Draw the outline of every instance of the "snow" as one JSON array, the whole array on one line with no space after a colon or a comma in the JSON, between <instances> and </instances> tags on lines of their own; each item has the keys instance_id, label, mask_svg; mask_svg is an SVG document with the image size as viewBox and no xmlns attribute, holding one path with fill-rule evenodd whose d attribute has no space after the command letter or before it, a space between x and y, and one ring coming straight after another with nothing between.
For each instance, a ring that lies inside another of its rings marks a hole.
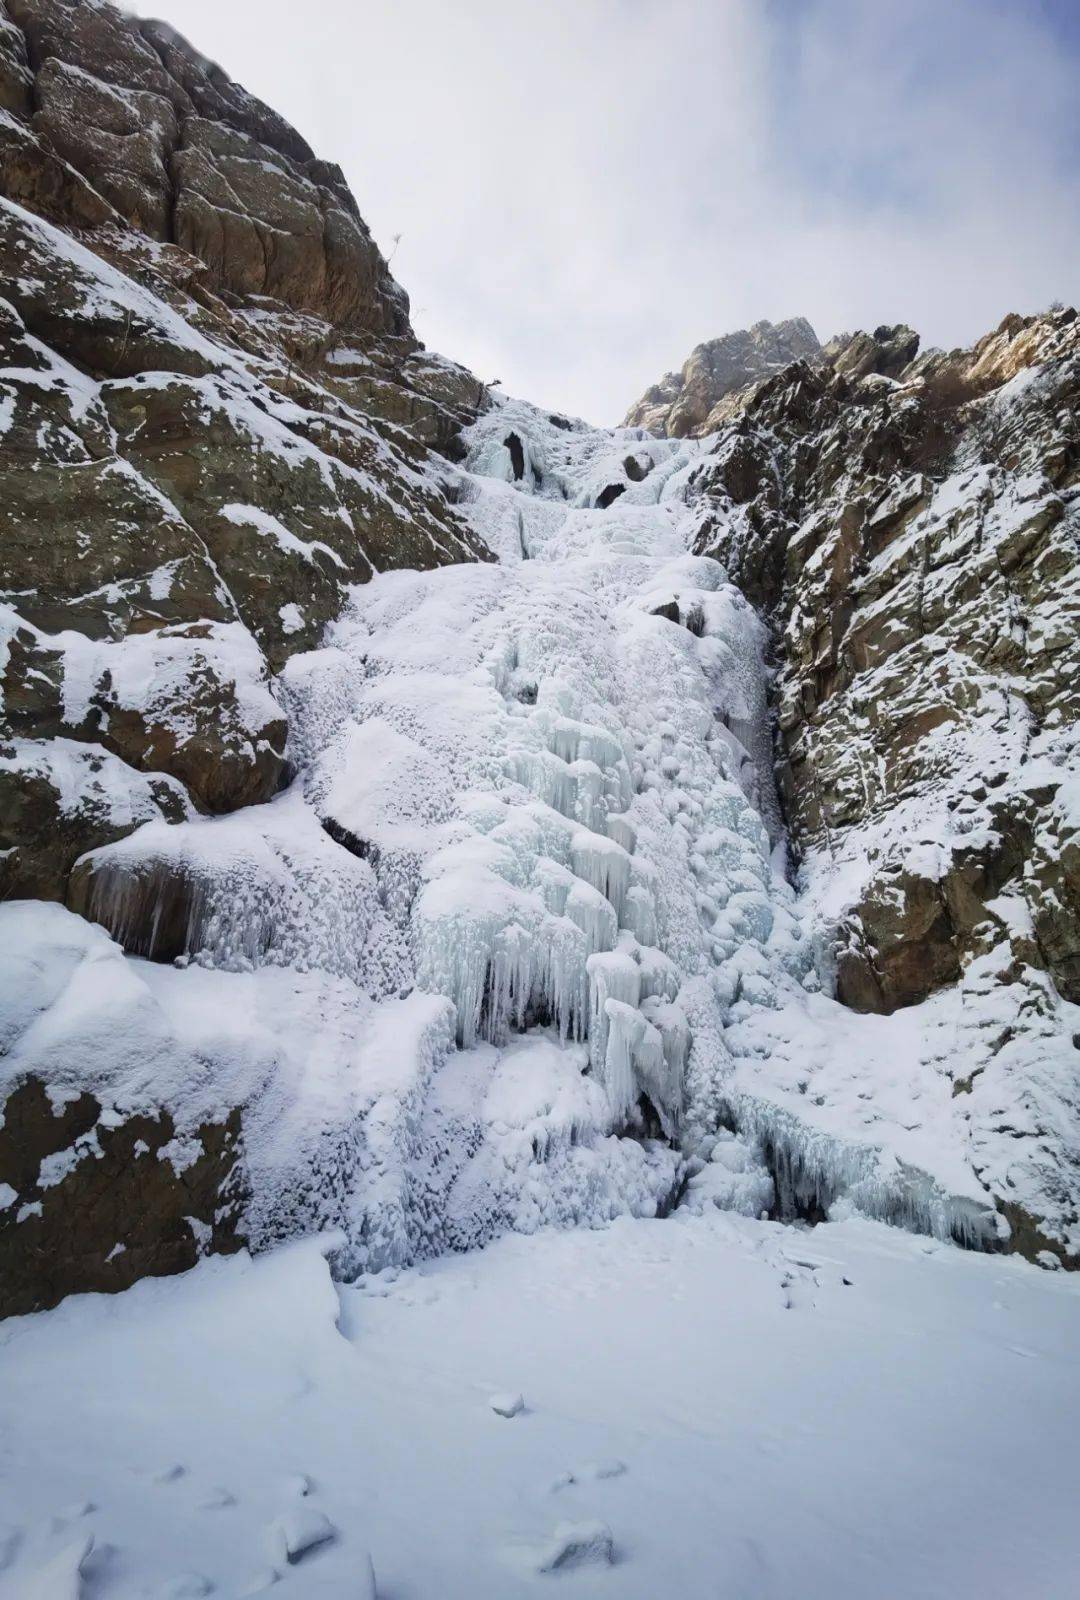
<instances>
[{"instance_id":1,"label":"snow","mask_svg":"<svg viewBox=\"0 0 1080 1600\"><path fill-rule=\"evenodd\" d=\"M271 1525L270 1541L274 1554L293 1565L312 1550L336 1538L336 1530L325 1514L312 1506L301 1506L289 1510Z\"/></svg>"},{"instance_id":2,"label":"snow","mask_svg":"<svg viewBox=\"0 0 1080 1600\"><path fill-rule=\"evenodd\" d=\"M503 1418L512 1418L520 1414L524 1409L524 1399L520 1392L503 1393L492 1396L489 1401L492 1411Z\"/></svg>"},{"instance_id":3,"label":"snow","mask_svg":"<svg viewBox=\"0 0 1080 1600\"><path fill-rule=\"evenodd\" d=\"M5 1433L0 1486L9 1555L0 1576L3 1600L26 1600L48 1573L84 1569L82 1594L130 1600L197 1578L223 1596L269 1591L286 1596L439 1595L448 1600L515 1600L567 1584L575 1594L752 1596L757 1600L866 1600L867 1595L1053 1600L1070 1593L1080 1554L1074 1501L1080 1455L1074 1420L1080 1392L1077 1279L855 1220L800 1230L711 1210L700 1217L683 1207L665 1221L619 1219L604 1231L547 1231L335 1287L317 1240L296 1242L258 1257L210 1258L179 1279L145 1280L119 1297L74 1297L55 1311L7 1322L0 1331ZM487 1402L501 1388L528 1395L528 1409L507 1424ZM281 1538L327 1530L337 1531L292 1563L281 1555ZM602 1563L544 1572L559 1549L593 1549Z\"/></svg>"},{"instance_id":4,"label":"snow","mask_svg":"<svg viewBox=\"0 0 1080 1600\"><path fill-rule=\"evenodd\" d=\"M323 555L341 569L346 565L338 553L322 541L305 541L298 538L278 519L255 506L238 503L230 503L221 507L220 515L235 526L252 528L261 535L271 538L283 551L296 554L309 563L315 564L316 553Z\"/></svg>"}]
</instances>

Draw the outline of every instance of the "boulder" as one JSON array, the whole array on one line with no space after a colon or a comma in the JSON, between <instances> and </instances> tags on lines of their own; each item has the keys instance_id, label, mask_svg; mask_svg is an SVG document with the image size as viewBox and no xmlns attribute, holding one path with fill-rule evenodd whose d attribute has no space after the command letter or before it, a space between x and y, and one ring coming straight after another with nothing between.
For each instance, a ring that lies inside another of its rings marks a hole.
<instances>
[{"instance_id":1,"label":"boulder","mask_svg":"<svg viewBox=\"0 0 1080 1600\"><path fill-rule=\"evenodd\" d=\"M174 1159L175 1126L168 1110L122 1118L102 1114L102 1105L88 1092L55 1108L42 1080L30 1076L7 1094L0 1133L0 1317L48 1309L69 1293L118 1292L143 1277L185 1271L209 1250L226 1253L240 1248L237 1226L243 1194L240 1158L240 1118L238 1110L220 1123L206 1123L184 1140L183 1155Z\"/></svg>"}]
</instances>

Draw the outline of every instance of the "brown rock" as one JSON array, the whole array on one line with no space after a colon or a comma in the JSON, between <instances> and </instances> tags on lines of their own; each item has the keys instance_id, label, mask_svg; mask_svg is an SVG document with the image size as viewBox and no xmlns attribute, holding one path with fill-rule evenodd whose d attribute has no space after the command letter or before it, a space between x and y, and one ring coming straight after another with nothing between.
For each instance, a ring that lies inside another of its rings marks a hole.
<instances>
[{"instance_id":1,"label":"brown rock","mask_svg":"<svg viewBox=\"0 0 1080 1600\"><path fill-rule=\"evenodd\" d=\"M763 320L752 327L697 346L679 373L671 373L651 389L626 413L625 426L640 426L671 437L685 437L711 431L712 415L719 403L727 396L805 357L816 357L820 347L811 325L802 318L794 318L775 325Z\"/></svg>"},{"instance_id":2,"label":"brown rock","mask_svg":"<svg viewBox=\"0 0 1080 1600\"><path fill-rule=\"evenodd\" d=\"M193 1158L187 1152L177 1171L166 1150L177 1130L168 1111L101 1120L102 1106L87 1092L54 1112L44 1083L30 1076L7 1096L0 1133L0 1184L10 1185L17 1197L0 1214L0 1318L51 1308L69 1293L118 1292L143 1277L186 1271L208 1250L225 1253L239 1249L238 1220L243 1191L238 1110L221 1123L206 1123L190 1136L202 1150ZM59 1156L66 1170L58 1182L41 1183L42 1161Z\"/></svg>"}]
</instances>

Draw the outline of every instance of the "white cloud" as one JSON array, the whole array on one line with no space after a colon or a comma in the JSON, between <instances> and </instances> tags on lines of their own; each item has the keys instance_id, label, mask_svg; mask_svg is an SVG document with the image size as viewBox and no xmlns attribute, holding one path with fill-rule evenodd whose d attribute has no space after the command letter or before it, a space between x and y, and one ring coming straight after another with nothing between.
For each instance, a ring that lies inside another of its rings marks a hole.
<instances>
[{"instance_id":1,"label":"white cloud","mask_svg":"<svg viewBox=\"0 0 1080 1600\"><path fill-rule=\"evenodd\" d=\"M299 127L316 149L343 165L363 213L385 249L401 233L393 268L410 292L420 337L521 394L601 422L615 420L640 391L702 339L765 316L807 315L823 337L838 329L906 319L934 343L969 342L1007 312L1077 297L1080 242L1077 172L1076 54L1027 0L680 0L662 7L643 0L366 0L308 0L155 0L157 11Z\"/></svg>"}]
</instances>

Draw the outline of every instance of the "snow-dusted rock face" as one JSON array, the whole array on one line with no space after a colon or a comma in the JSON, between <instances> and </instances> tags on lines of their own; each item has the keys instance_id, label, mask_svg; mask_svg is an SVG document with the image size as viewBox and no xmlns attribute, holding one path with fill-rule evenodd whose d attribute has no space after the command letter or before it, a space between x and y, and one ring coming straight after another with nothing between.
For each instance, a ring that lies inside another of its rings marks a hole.
<instances>
[{"instance_id":1,"label":"snow-dusted rock face","mask_svg":"<svg viewBox=\"0 0 1080 1600\"><path fill-rule=\"evenodd\" d=\"M600 430L495 394L412 339L398 292L334 174L288 128L172 35L95 3L20 0L1 13L0 418L4 455L0 688L0 1309L20 1310L191 1264L201 1252L333 1229L336 1270L350 1276L523 1231L714 1207L789 1220L858 1212L978 1246L1077 1259L1077 1176L1076 499L1077 326L1070 313L1007 323L971 353L920 356L903 326L818 344L800 320L705 345L629 427Z\"/></svg>"},{"instance_id":2,"label":"snow-dusted rock face","mask_svg":"<svg viewBox=\"0 0 1080 1600\"><path fill-rule=\"evenodd\" d=\"M784 810L799 859L802 899L832 932L838 997L859 1012L887 1013L918 1006L905 1038L938 1062L973 1139L972 1161L1031 1252L1039 1247L1040 1229L1022 1215L1032 1174L1068 1229L1075 1228L1077 1023L1080 994L1080 880L1077 727L1080 716L1080 438L1080 322L1067 310L1033 318L1011 317L969 352L930 353L896 367L914 349L904 330L884 329L827 346L823 363L798 364L732 398L696 483L712 508L694 547L715 556L772 623Z\"/></svg>"},{"instance_id":3,"label":"snow-dusted rock face","mask_svg":"<svg viewBox=\"0 0 1080 1600\"><path fill-rule=\"evenodd\" d=\"M393 281L336 169L316 160L295 132L169 31L96 1L15 0L0 7L0 452L0 898L83 902L77 858L154 820L171 825L268 801L290 778L288 709L277 676L290 657L315 645L354 585L395 566L413 569L488 556L449 501L430 445L453 451L461 428L486 403L482 386L460 367L424 352L410 332L405 295ZM231 1139L205 1182L189 1175L159 1207L126 1135L113 1129L100 1147L97 1184L52 1184L15 1248L21 1261L53 1255L57 1271L39 1275L46 1298L66 1287L119 1287L151 1262L187 1265L213 1231L214 1195L232 1173ZM114 1205L93 1229L94 1195L141 1192L168 1248L126 1246L105 1270ZM71 1130L59 1110L30 1127L41 1096L27 1088L8 1118L44 1156ZM158 1098L148 1088L137 1113L164 1128L173 1087L165 1078ZM180 881L147 911L152 929L161 931L184 886ZM239 1099L214 1104L215 1127L239 1121ZM132 948L163 943L145 927L131 935Z\"/></svg>"},{"instance_id":4,"label":"snow-dusted rock face","mask_svg":"<svg viewBox=\"0 0 1080 1600\"><path fill-rule=\"evenodd\" d=\"M388 272L338 168L317 158L298 133L164 24L133 18L101 0L6 0L0 67L4 107L13 114L3 133L4 192L63 225L121 219L151 240L174 243L203 262L208 283L217 291L269 297L288 306L378 334L409 334L407 297Z\"/></svg>"},{"instance_id":5,"label":"snow-dusted rock face","mask_svg":"<svg viewBox=\"0 0 1080 1600\"><path fill-rule=\"evenodd\" d=\"M341 182L284 123L167 31L103 5L26 0L4 11L0 65L5 110L0 135L0 423L5 475L0 517L1 582L0 894L64 898L68 871L80 853L156 815L171 821L269 799L286 778L287 717L270 681L288 657L313 645L353 584L391 566L423 567L482 554L428 466L425 440L448 446L484 396L469 374L420 350L407 325L407 302L390 277ZM228 185L227 228L197 189ZM281 278L252 276L244 264L245 240Z\"/></svg>"}]
</instances>

